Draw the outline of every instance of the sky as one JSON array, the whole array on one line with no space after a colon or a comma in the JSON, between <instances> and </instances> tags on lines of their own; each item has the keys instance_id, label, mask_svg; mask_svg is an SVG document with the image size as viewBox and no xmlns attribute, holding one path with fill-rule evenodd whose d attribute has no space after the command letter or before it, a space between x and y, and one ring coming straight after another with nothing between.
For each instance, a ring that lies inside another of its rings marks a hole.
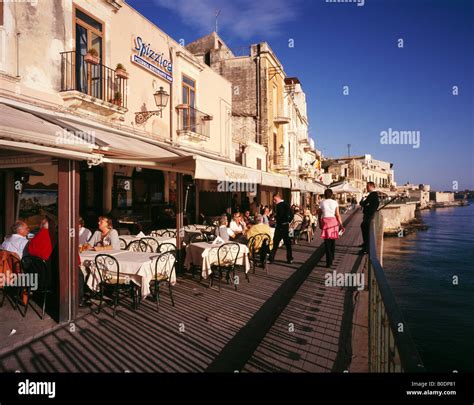
<instances>
[{"instance_id":1,"label":"sky","mask_svg":"<svg viewBox=\"0 0 474 405\"><path fill-rule=\"evenodd\" d=\"M215 11L220 10L217 30L229 47L240 51L253 43L268 42L282 64L287 76L297 76L301 82L307 98L310 135L326 157L347 157L349 143L351 155L371 154L373 158L393 162L396 182L400 185L407 182L429 184L436 190L474 189L473 139L474 133L474 0L354 0L343 3L323 0L126 0L129 4L175 39L188 43L215 30Z\"/></svg>"}]
</instances>

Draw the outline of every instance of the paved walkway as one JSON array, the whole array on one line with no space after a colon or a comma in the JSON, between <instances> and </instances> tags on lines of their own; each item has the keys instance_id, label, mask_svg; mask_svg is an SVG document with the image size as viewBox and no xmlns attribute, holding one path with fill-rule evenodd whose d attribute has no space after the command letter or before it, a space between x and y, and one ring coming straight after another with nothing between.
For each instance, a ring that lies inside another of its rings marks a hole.
<instances>
[{"instance_id":1,"label":"paved walkway","mask_svg":"<svg viewBox=\"0 0 474 405\"><path fill-rule=\"evenodd\" d=\"M341 329L344 315L345 289L324 286L324 275L327 269L317 264L321 257L320 239L316 238L312 243L303 242L295 247L295 263L289 266L283 261L285 254L283 247L278 252L275 264L269 266L268 276L260 268L255 275L250 274L250 284L242 276L238 291L224 284L220 292L188 277L179 278L174 290L176 306L171 306L167 292L163 292L159 314L154 302L144 301L138 312L130 310L126 302L119 308L116 320L112 318L110 307L100 314L90 313L70 325L59 327L9 351L0 355L0 371L45 372L61 371L72 372L141 372L191 372L227 370L254 371L331 371L343 356L338 348L343 346ZM360 213L356 213L336 249L336 264L339 271L348 271L357 267L356 245L360 243L359 229ZM8 309L0 308L0 320Z\"/></svg>"}]
</instances>

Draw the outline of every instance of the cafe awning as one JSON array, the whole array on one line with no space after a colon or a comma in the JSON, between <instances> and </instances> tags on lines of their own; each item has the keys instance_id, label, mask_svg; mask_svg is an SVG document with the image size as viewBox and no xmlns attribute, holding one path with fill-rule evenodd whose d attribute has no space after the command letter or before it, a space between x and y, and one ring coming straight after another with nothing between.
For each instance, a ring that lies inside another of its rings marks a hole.
<instances>
[{"instance_id":1,"label":"cafe awning","mask_svg":"<svg viewBox=\"0 0 474 405\"><path fill-rule=\"evenodd\" d=\"M261 172L261 178L262 176L261 183L262 185L280 188L285 188L290 189L291 187L291 183L290 178L286 176L273 173L263 172Z\"/></svg>"},{"instance_id":2,"label":"cafe awning","mask_svg":"<svg viewBox=\"0 0 474 405\"><path fill-rule=\"evenodd\" d=\"M94 152L94 145L77 138L73 133L65 132L63 128L23 109L0 103L0 148L18 151L27 154L39 154L75 160L79 160L100 161L101 156Z\"/></svg>"}]
</instances>

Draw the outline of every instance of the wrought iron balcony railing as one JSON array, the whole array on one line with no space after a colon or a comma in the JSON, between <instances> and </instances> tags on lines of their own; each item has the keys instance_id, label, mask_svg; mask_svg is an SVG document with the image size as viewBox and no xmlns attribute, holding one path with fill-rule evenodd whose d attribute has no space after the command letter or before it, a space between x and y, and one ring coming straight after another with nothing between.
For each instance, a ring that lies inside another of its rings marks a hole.
<instances>
[{"instance_id":1,"label":"wrought iron balcony railing","mask_svg":"<svg viewBox=\"0 0 474 405\"><path fill-rule=\"evenodd\" d=\"M178 134L189 140L193 140L197 141L208 140L210 137L210 122L214 117L188 105L181 105L177 107L178 113Z\"/></svg>"},{"instance_id":2,"label":"wrought iron balcony railing","mask_svg":"<svg viewBox=\"0 0 474 405\"><path fill-rule=\"evenodd\" d=\"M85 55L80 54L75 51L70 51L66 52L61 52L61 92L70 91L77 91L95 98L115 105L119 107L126 108L127 104L127 78L119 77L115 70L106 66L101 63L93 64L86 62Z\"/></svg>"}]
</instances>

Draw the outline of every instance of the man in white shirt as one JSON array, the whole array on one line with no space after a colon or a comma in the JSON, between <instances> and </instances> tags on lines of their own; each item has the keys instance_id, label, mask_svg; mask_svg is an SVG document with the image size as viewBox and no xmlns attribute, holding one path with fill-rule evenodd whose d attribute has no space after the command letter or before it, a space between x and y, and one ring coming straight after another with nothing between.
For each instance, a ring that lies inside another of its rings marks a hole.
<instances>
[{"instance_id":1,"label":"man in white shirt","mask_svg":"<svg viewBox=\"0 0 474 405\"><path fill-rule=\"evenodd\" d=\"M5 238L5 241L0 245L0 249L13 253L16 253L21 260L27 244L30 241L26 238L29 232L29 227L25 222L21 221L16 221L11 228L12 233L9 237Z\"/></svg>"}]
</instances>

